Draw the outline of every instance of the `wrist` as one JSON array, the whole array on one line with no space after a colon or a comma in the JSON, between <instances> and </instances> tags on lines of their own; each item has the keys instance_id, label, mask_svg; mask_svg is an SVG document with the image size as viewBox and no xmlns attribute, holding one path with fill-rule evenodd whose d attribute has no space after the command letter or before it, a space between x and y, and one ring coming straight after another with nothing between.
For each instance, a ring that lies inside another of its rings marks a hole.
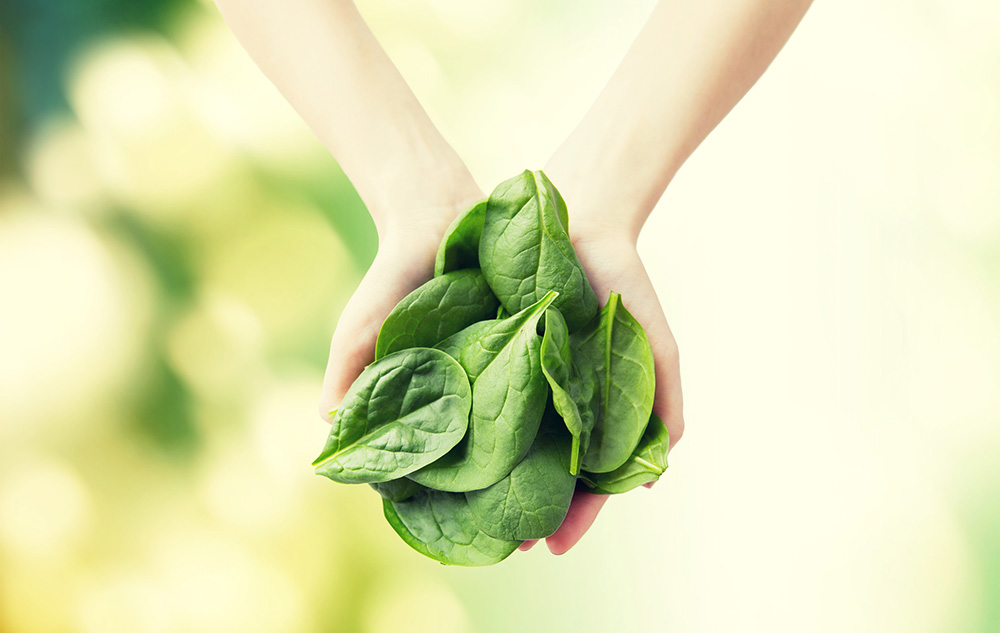
<instances>
[{"instance_id":1,"label":"wrist","mask_svg":"<svg viewBox=\"0 0 1000 633\"><path fill-rule=\"evenodd\" d=\"M597 167L590 168L578 163L570 164L553 159L546 167L545 171L566 202L569 220L569 233L573 240L587 241L614 242L635 246L638 236L650 210L635 190L630 190L618 179Z\"/></svg>"},{"instance_id":2,"label":"wrist","mask_svg":"<svg viewBox=\"0 0 1000 633\"><path fill-rule=\"evenodd\" d=\"M567 139L546 165L545 171L566 200L570 216L571 232L578 230L598 236L605 233L628 240L634 245L645 222L682 163L684 154L668 133L652 129L647 125L624 125L614 116L595 116L591 113Z\"/></svg>"},{"instance_id":3,"label":"wrist","mask_svg":"<svg viewBox=\"0 0 1000 633\"><path fill-rule=\"evenodd\" d=\"M378 178L380 183L375 187L368 187L369 195L362 196L375 223L380 239L394 238L439 240L453 219L470 206L485 196L465 167L456 157L456 161L440 160L418 160L405 165L385 165Z\"/></svg>"}]
</instances>

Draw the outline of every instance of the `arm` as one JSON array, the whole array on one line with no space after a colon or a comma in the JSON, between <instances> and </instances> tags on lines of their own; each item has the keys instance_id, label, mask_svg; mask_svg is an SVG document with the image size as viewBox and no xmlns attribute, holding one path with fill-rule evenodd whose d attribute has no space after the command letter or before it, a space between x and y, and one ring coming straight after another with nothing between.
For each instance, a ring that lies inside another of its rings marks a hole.
<instances>
[{"instance_id":1,"label":"arm","mask_svg":"<svg viewBox=\"0 0 1000 633\"><path fill-rule=\"evenodd\" d=\"M579 228L593 223L617 230L625 229L634 243L644 222L681 165L754 84L781 49L805 13L812 0L661 0L593 107L545 168L575 212L574 221ZM620 214L609 214L604 209L621 209L623 192L628 196L625 223ZM579 208L586 199L585 212Z\"/></svg>"},{"instance_id":2,"label":"arm","mask_svg":"<svg viewBox=\"0 0 1000 633\"><path fill-rule=\"evenodd\" d=\"M661 0L593 107L546 166L546 172L560 190L572 211L571 231L577 252L600 299L606 298L611 289L622 294L630 310L647 332L656 360L656 392L653 406L668 428L672 448L684 431L678 351L676 344L650 280L634 247L644 222L684 161L753 85L781 49L807 10L811 0ZM546 541L553 552L562 553L574 545L592 524L607 497L579 491L561 528Z\"/></svg>"},{"instance_id":3,"label":"arm","mask_svg":"<svg viewBox=\"0 0 1000 633\"><path fill-rule=\"evenodd\" d=\"M350 0L299 0L290 3L279 0L215 0L225 20L254 61L302 117L336 159L368 207L381 236L396 223L413 219L411 214L445 205L459 208L483 195L460 159L441 136Z\"/></svg>"},{"instance_id":4,"label":"arm","mask_svg":"<svg viewBox=\"0 0 1000 633\"><path fill-rule=\"evenodd\" d=\"M252 0L215 0L225 20L262 71L273 82L338 161L371 213L379 234L379 253L341 315L334 331L319 409L325 421L364 367L372 361L379 326L398 301L432 275L436 246L453 217L483 195L460 159L441 136L350 0Z\"/></svg>"},{"instance_id":5,"label":"arm","mask_svg":"<svg viewBox=\"0 0 1000 633\"><path fill-rule=\"evenodd\" d=\"M552 158L546 171L566 197L571 209L579 207L573 200L590 200L588 215L578 211L574 218L577 225L593 223L619 228L621 219L600 210L622 207L622 192L629 192L625 230L634 242L647 217L682 164L755 83L791 35L812 0L707 0L702 2L661 0L610 81L586 116Z\"/></svg>"}]
</instances>

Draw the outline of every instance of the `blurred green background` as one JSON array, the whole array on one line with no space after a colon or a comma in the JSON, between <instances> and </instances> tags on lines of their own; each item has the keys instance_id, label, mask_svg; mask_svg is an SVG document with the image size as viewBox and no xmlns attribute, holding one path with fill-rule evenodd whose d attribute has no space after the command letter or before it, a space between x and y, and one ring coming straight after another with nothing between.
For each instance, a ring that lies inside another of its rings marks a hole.
<instances>
[{"instance_id":1,"label":"blurred green background","mask_svg":"<svg viewBox=\"0 0 1000 633\"><path fill-rule=\"evenodd\" d=\"M334 162L239 48L209 2L3 0L0 27L0 632L459 632L663 630L988 632L1000 628L1000 217L1000 4L984 1L818 3L767 75L685 166L648 224L639 244L681 347L688 431L658 486L612 500L583 543L560 559L539 548L488 569L446 569L409 550L383 521L377 494L314 477L309 466L327 432L315 409L332 326L378 246L367 212ZM653 3L365 0L358 4L409 83L485 188L526 167L538 168L583 115L625 50Z\"/></svg>"}]
</instances>

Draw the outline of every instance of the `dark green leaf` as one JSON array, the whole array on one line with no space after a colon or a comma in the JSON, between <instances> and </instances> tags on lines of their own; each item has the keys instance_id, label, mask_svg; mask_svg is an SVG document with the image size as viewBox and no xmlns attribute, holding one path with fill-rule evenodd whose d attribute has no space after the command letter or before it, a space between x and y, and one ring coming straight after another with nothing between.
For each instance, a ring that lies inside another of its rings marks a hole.
<instances>
[{"instance_id":1,"label":"dark green leaf","mask_svg":"<svg viewBox=\"0 0 1000 633\"><path fill-rule=\"evenodd\" d=\"M652 349L642 327L622 305L618 294L612 292L608 303L586 327L571 335L570 344L574 368L582 384L577 387L581 393L591 390L587 383L592 383L593 392L588 405L594 420L587 449L582 461L582 469L592 472L609 472L615 470L628 459L643 433L651 414L655 383Z\"/></svg>"},{"instance_id":2,"label":"dark green leaf","mask_svg":"<svg viewBox=\"0 0 1000 633\"><path fill-rule=\"evenodd\" d=\"M497 310L498 302L478 269L457 270L432 279L416 289L400 301L382 324L376 343L375 358L379 359L393 352L412 347L433 347L444 339L481 320L491 318Z\"/></svg>"},{"instance_id":3,"label":"dark green leaf","mask_svg":"<svg viewBox=\"0 0 1000 633\"><path fill-rule=\"evenodd\" d=\"M669 434L661 419L653 412L643 436L630 458L616 470L606 473L584 473L581 478L593 493L602 494L617 494L627 492L642 485L656 481L668 467L667 456L669 445Z\"/></svg>"},{"instance_id":4,"label":"dark green leaf","mask_svg":"<svg viewBox=\"0 0 1000 633\"><path fill-rule=\"evenodd\" d=\"M439 350L427 348L411 348L382 358L365 369L349 390L333 417L330 433L324 450L313 463L317 473L342 483L376 483L399 478L430 463L444 455L460 441L468 428L471 400L471 389L466 373L454 359Z\"/></svg>"},{"instance_id":5,"label":"dark green leaf","mask_svg":"<svg viewBox=\"0 0 1000 633\"><path fill-rule=\"evenodd\" d=\"M436 255L434 275L439 276L450 271L468 268L480 268L478 253L479 245L483 228L486 206L486 200L482 200L474 205L454 220L447 230Z\"/></svg>"},{"instance_id":6,"label":"dark green leaf","mask_svg":"<svg viewBox=\"0 0 1000 633\"><path fill-rule=\"evenodd\" d=\"M539 539L551 535L562 523L569 509L576 483L576 477L569 472L569 457L570 439L562 429L557 432L540 432L527 455L514 468L508 476L488 488L466 493L472 515L481 529L488 534L497 538L517 540ZM555 411L550 409L546 414L554 423L562 426Z\"/></svg>"},{"instance_id":7,"label":"dark green leaf","mask_svg":"<svg viewBox=\"0 0 1000 633\"><path fill-rule=\"evenodd\" d=\"M470 326L439 343L435 347L447 353L461 363L463 354L468 354L471 363L474 355L477 361L481 358L477 349L482 339L488 335L492 334L494 330L501 329L510 338L519 329L520 324L508 320L506 325L499 325L505 322L499 319L490 319L492 320L481 321ZM479 362L474 367L477 371L476 376L484 368ZM492 336L491 341L502 343L505 339ZM475 377L470 375L470 382L474 383Z\"/></svg>"},{"instance_id":8,"label":"dark green leaf","mask_svg":"<svg viewBox=\"0 0 1000 633\"><path fill-rule=\"evenodd\" d=\"M501 561L511 554L519 545L518 541L496 539L481 531L471 515L465 495L431 490L418 493L407 500L394 502L384 498L383 508L386 519L401 538L416 551L444 564L470 566L492 565Z\"/></svg>"},{"instance_id":9,"label":"dark green leaf","mask_svg":"<svg viewBox=\"0 0 1000 633\"><path fill-rule=\"evenodd\" d=\"M544 321L545 327L541 345L541 368L551 389L554 408L562 418L572 438L571 442L569 472L575 475L579 472L579 462L581 454L581 436L584 431L584 423L577 404L571 393L570 383L572 370L568 331L565 321L556 308L549 308L546 312ZM592 422L593 418L588 416L588 421Z\"/></svg>"},{"instance_id":10,"label":"dark green leaf","mask_svg":"<svg viewBox=\"0 0 1000 633\"><path fill-rule=\"evenodd\" d=\"M547 396L546 382L540 368L540 340L536 330L538 321L555 298L554 291L532 306L507 319L472 326L473 335L463 331L453 338L463 343L457 347L452 339L444 341L440 346L454 354L472 381L472 412L468 433L456 447L441 459L409 476L422 485L439 490L462 492L484 488L495 483L507 475L528 451L537 432Z\"/></svg>"},{"instance_id":11,"label":"dark green leaf","mask_svg":"<svg viewBox=\"0 0 1000 633\"><path fill-rule=\"evenodd\" d=\"M556 189L542 172L527 171L502 183L493 191L488 200L479 253L480 261L484 276L503 306L513 314L536 302L549 291L556 290L559 295L554 305L561 311L572 333L591 320L598 308L596 298L573 248L568 233L568 219L565 203Z\"/></svg>"},{"instance_id":12,"label":"dark green leaf","mask_svg":"<svg viewBox=\"0 0 1000 633\"><path fill-rule=\"evenodd\" d=\"M374 489L385 499L392 501L402 501L411 497L426 488L409 479L404 477L388 481L368 484Z\"/></svg>"}]
</instances>

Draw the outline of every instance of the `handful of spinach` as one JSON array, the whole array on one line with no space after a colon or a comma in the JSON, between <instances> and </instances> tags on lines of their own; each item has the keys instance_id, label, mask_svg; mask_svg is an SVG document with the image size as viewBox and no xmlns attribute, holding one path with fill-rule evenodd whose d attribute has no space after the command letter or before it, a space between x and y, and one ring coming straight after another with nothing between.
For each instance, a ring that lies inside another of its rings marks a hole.
<instances>
[{"instance_id":1,"label":"handful of spinach","mask_svg":"<svg viewBox=\"0 0 1000 633\"><path fill-rule=\"evenodd\" d=\"M490 565L507 558L522 541L550 536L565 519L576 486L600 494L622 493L655 480L667 469L668 430L652 411L654 380L652 349L643 330L614 292L601 310L569 238L566 203L544 173L527 171L498 185L487 200L476 204L453 223L440 244L433 278L400 301L380 327L374 361L357 379L335 413L326 446L313 464L317 473L341 483L368 483L382 495L385 518L405 542L421 553L448 565Z\"/></svg>"}]
</instances>

